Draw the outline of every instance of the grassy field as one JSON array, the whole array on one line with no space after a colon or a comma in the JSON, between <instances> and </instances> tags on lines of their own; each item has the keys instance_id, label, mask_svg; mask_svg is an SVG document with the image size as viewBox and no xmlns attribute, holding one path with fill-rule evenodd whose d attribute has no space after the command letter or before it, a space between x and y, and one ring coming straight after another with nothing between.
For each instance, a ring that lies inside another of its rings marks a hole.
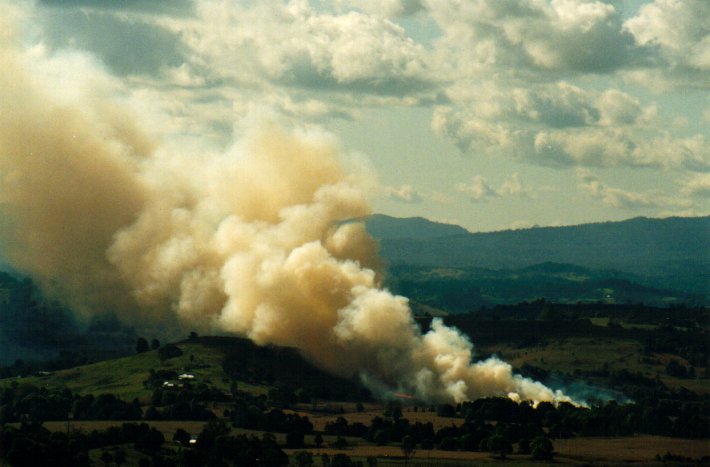
<instances>
[{"instance_id":1,"label":"grassy field","mask_svg":"<svg viewBox=\"0 0 710 467\"><path fill-rule=\"evenodd\" d=\"M225 352L224 347L215 346L197 339L177 343L184 355L161 362L157 350L56 372L50 375L0 381L0 385L20 381L51 388L66 387L79 394L113 393L125 400L136 398L147 402L152 392L143 385L151 370L172 370L178 373L186 372L195 375L195 382L207 381L224 392L229 391L229 381L222 368ZM671 388L685 387L701 394L710 394L710 381L706 378L678 379L667 376L663 370L674 355L657 354L645 359L638 341L611 338L571 337L521 348L508 344L491 344L476 349L480 354L497 353L515 366L520 367L527 363L546 370L571 373L575 370L592 371L604 368L642 373L651 378L658 376ZM555 465L655 465L656 456L668 453L696 459L710 455L710 443L706 440L691 440L646 436L618 438L577 438L553 441L556 452ZM359 413L355 402L317 400L313 403L297 405L295 411L310 418L316 431L324 431L325 425L343 415L351 424L358 422L369 425L372 419L383 414L383 403L368 402ZM316 448L313 434L305 437L307 451L332 455L341 452L365 464L368 457L377 456L380 467L405 465L399 445L375 446L360 438L348 438L348 447L342 451L331 447L337 438L325 434L323 448ZM496 459L485 453L431 450L419 450L407 465L417 466L440 465L493 465L538 466L543 464L531 461L528 456L511 455L507 460ZM432 423L435 429L462 423L462 419L439 417L432 411L405 406L402 415L411 422ZM161 431L168 442L179 427L196 436L203 428L205 422L181 421L155 421L147 423ZM122 423L107 421L74 421L68 422L48 422L44 425L52 431L79 430L100 430ZM255 386L239 382L240 389L262 394L269 390L269 386ZM125 446L128 465L142 456ZM261 432L232 428L232 434L247 434L261 436ZM101 465L100 456L105 449L91 451L91 458ZM277 440L285 444L285 435L277 434ZM704 369L698 369L698 375L705 375ZM319 457L314 465L320 465ZM223 410L214 410L219 415Z\"/></svg>"},{"instance_id":2,"label":"grassy field","mask_svg":"<svg viewBox=\"0 0 710 467\"><path fill-rule=\"evenodd\" d=\"M225 377L222 367L224 355L220 350L196 341L192 342L188 340L178 344L184 355L161 362L157 350L59 371L47 376L35 376L19 379L0 380L0 384L8 384L13 380L42 387L53 388L65 387L76 393L83 395L90 394L112 393L125 400L137 399L144 401L150 397L152 390L145 388L143 383L148 379L150 370L171 370L181 373L186 372L195 375L195 382L208 381L218 389L228 392L230 388L229 380ZM241 382L239 389L257 394L265 393L269 388L263 386L256 386Z\"/></svg>"},{"instance_id":3,"label":"grassy field","mask_svg":"<svg viewBox=\"0 0 710 467\"><path fill-rule=\"evenodd\" d=\"M369 426L373 418L383 416L383 404L365 404L365 410L361 412L356 412L354 404L344 403L339 405L344 409L344 413L324 413L310 410L305 404L301 404L295 411L300 415L308 416L316 431L323 431L327 423L334 422L337 418L342 416L347 419L350 424L357 423L362 423ZM424 423L432 423L434 430L438 430L446 426L459 425L463 423L463 419L457 418L440 417L434 412L421 410L414 412L411 408L403 407L403 418L407 418L412 425L417 422Z\"/></svg>"},{"instance_id":4,"label":"grassy field","mask_svg":"<svg viewBox=\"0 0 710 467\"><path fill-rule=\"evenodd\" d=\"M652 462L657 454L663 456L666 452L696 459L706 456L710 456L710 442L706 440L692 440L643 435L643 436L608 438L576 438L561 440L554 440L555 449L559 457L588 461L629 462Z\"/></svg>"},{"instance_id":5,"label":"grassy field","mask_svg":"<svg viewBox=\"0 0 710 467\"><path fill-rule=\"evenodd\" d=\"M508 344L489 345L480 347L481 352L498 355L516 367L521 368L525 363L554 372L572 374L575 370L590 371L600 370L606 368L612 371L626 370L633 373L640 373L649 378L658 378L666 385L672 388L684 387L700 394L710 394L710 379L699 377L695 379L681 379L672 377L666 374L665 367L668 361L672 358L689 367L688 362L676 355L655 354L649 360L643 357L641 344L635 341L606 338L601 339L591 338L568 338L521 349ZM704 376L706 370L699 368L696 373Z\"/></svg>"},{"instance_id":6,"label":"grassy field","mask_svg":"<svg viewBox=\"0 0 710 467\"><path fill-rule=\"evenodd\" d=\"M698 459L710 455L710 443L706 440L693 440L644 435L640 436L609 438L575 438L553 441L556 453L555 465L650 465L655 463L656 455L662 456L667 453ZM355 460L365 461L369 457L378 457L378 466L405 465L399 445L375 446L359 438L346 438L349 446L343 450L329 447L335 440L335 436L324 435L324 445L319 448L315 446L313 434L305 437L306 448L285 451L290 455L303 450L309 451L317 458L316 465L320 465L320 455L325 453L332 456L338 453L346 454ZM519 466L533 465L537 466L545 464L531 461L527 455L511 455L505 460L494 458L489 453L416 449L415 456L407 465L463 465L494 464L498 466L514 465ZM150 425L162 432L168 442L179 427L193 435L198 435L206 422L184 421L150 421ZM47 422L43 425L51 431L81 430L85 431L102 430L122 423L105 421L74 421L69 425L65 422ZM438 416L430 412L405 412L404 416L411 420L430 421L437 426L443 426L458 420ZM352 423L360 419L364 422L382 413L373 410L357 414L347 413L343 415ZM335 419L336 416L320 417L312 413L308 415L320 431L328 419ZM241 429L232 429L232 435L243 434L261 436L264 432ZM277 442L285 443L285 434L276 434ZM99 453L91 453L98 459Z\"/></svg>"},{"instance_id":7,"label":"grassy field","mask_svg":"<svg viewBox=\"0 0 710 467\"><path fill-rule=\"evenodd\" d=\"M652 436L636 436L612 438L576 438L553 441L556 453L555 465L606 465L623 464L650 465L655 463L656 455L663 455L669 453L697 459L710 455L710 443L706 440L693 440ZM368 457L378 457L378 466L397 465L405 465L399 445L376 446L358 438L347 438L349 446L343 449L314 446L312 435L305 438L307 446L301 449L289 449L285 450L290 456L299 451L310 451L317 459L315 465L319 465L321 454L334 455L342 452L355 460L365 461ZM414 458L407 465L465 465L494 464L498 466L514 465L519 466L533 465L538 466L546 464L531 461L527 455L512 454L505 460L492 457L489 453L416 449ZM166 439L170 441L177 428L181 428L196 436L202 429L204 422L183 421L154 421L148 423L162 432ZM105 429L122 422L92 421L77 421L70 424L71 429L88 431ZM67 431L67 422L47 422L44 426L53 431ZM263 432L233 428L232 435L244 434L261 436ZM335 436L324 436L324 447L335 441ZM276 434L277 441L281 443L285 442L285 434ZM93 453L96 457L101 454Z\"/></svg>"}]
</instances>

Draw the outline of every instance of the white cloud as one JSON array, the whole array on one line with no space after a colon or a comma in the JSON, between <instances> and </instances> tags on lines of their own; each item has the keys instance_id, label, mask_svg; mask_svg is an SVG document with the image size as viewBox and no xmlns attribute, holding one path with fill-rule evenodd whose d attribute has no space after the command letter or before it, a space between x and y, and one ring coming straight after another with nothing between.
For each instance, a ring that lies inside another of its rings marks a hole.
<instances>
[{"instance_id":1,"label":"white cloud","mask_svg":"<svg viewBox=\"0 0 710 467\"><path fill-rule=\"evenodd\" d=\"M690 208L693 204L687 200L665 196L655 191L638 192L626 190L609 186L601 181L598 176L586 169L577 169L578 185L579 189L609 207L630 209L635 208L655 208L659 207Z\"/></svg>"},{"instance_id":2,"label":"white cloud","mask_svg":"<svg viewBox=\"0 0 710 467\"><path fill-rule=\"evenodd\" d=\"M455 185L456 191L468 195L471 200L479 201L498 196L495 190L491 187L486 179L479 175L473 176L472 182L468 184L464 183L459 183Z\"/></svg>"},{"instance_id":3,"label":"white cloud","mask_svg":"<svg viewBox=\"0 0 710 467\"><path fill-rule=\"evenodd\" d=\"M451 204L455 202L455 199L449 195L436 190L429 192L425 192L415 189L411 184L403 184L399 186L387 186L383 187L383 192L386 197L391 200L403 203L412 204L418 204L424 202L432 202L438 204Z\"/></svg>"},{"instance_id":4,"label":"white cloud","mask_svg":"<svg viewBox=\"0 0 710 467\"><path fill-rule=\"evenodd\" d=\"M702 135L686 138L675 138L667 133L652 139L648 138L643 134L635 134L624 129L582 128L563 130L545 130L537 133L534 140L535 156L540 163L554 165L576 165L592 167L612 167L623 166L636 167L683 168L691 170L703 170L710 166L710 147Z\"/></svg>"},{"instance_id":5,"label":"white cloud","mask_svg":"<svg viewBox=\"0 0 710 467\"><path fill-rule=\"evenodd\" d=\"M589 171L581 168L577 173L579 181L579 188L591 196L602 201L606 205L617 208L642 207L654 207L659 205L652 195L645 193L632 192L610 187L600 181L598 177Z\"/></svg>"},{"instance_id":6,"label":"white cloud","mask_svg":"<svg viewBox=\"0 0 710 467\"><path fill-rule=\"evenodd\" d=\"M525 196L527 193L522 184L519 173L514 173L510 178L506 180L502 183L497 191L499 196Z\"/></svg>"},{"instance_id":7,"label":"white cloud","mask_svg":"<svg viewBox=\"0 0 710 467\"><path fill-rule=\"evenodd\" d=\"M509 226L510 230L516 230L529 229L537 226L538 225L534 223L529 221L523 220L513 221Z\"/></svg>"},{"instance_id":8,"label":"white cloud","mask_svg":"<svg viewBox=\"0 0 710 467\"><path fill-rule=\"evenodd\" d=\"M701 88L710 82L710 73L697 73L706 55L710 57L707 22L710 3L700 0L686 1L657 0L641 8L637 16L624 22L615 2L587 0L473 0L466 2L451 0L432 0L424 2L444 34L436 44L437 69L450 80L445 92L450 101L436 108L432 120L433 131L452 139L465 153L509 154L516 158L543 165L612 166L636 166L701 170L710 164L707 136L702 133L688 135L662 128L664 118L655 102L644 101L629 87L622 91L612 84L601 90L594 83L613 83L616 77L636 80L650 87L688 86ZM692 49L691 63L683 62L683 53ZM677 11L664 16L665 11L676 7Z\"/></svg>"},{"instance_id":9,"label":"white cloud","mask_svg":"<svg viewBox=\"0 0 710 467\"><path fill-rule=\"evenodd\" d=\"M632 166L703 170L710 166L710 147L704 134L680 137L657 127L657 106L653 103L643 105L637 98L612 87L601 92L583 89L565 82L558 82L526 88L483 85L474 91L457 89L452 92L452 103L436 108L432 121L434 131L453 139L462 151L475 153L506 154L535 164L567 166L571 165L597 167Z\"/></svg>"},{"instance_id":10,"label":"white cloud","mask_svg":"<svg viewBox=\"0 0 710 467\"><path fill-rule=\"evenodd\" d=\"M176 146L209 140L215 147L226 144L248 116L267 111L290 122L344 129L349 136L369 126L350 121L396 109L400 117L417 105L417 112L432 111L431 128L474 157L489 156L548 167L555 176L564 177L557 167L641 167L669 172L669 180L680 179L676 194L635 187L612 187L594 179L585 182L585 192L608 207L678 207L676 196L697 200L707 191L702 173L710 168L710 132L701 123L710 120L710 110L702 104L703 89L710 89L710 43L707 21L710 3L703 0L645 0L621 4L613 0L357 0L266 0L258 3L228 0L180 0L180 8L129 1L123 8L110 1L68 0L61 2L39 1L27 5L32 61L44 62L39 79L54 80L70 93L88 88L80 81L97 78L142 115L141 124L149 135L159 134ZM547 188L523 186L537 179L520 164L520 174L507 179L474 177L445 195L426 182L382 188L381 196L404 203L447 204L451 211L464 194L477 201L517 196L533 198ZM570 186L559 183L554 196L569 196ZM393 149L386 149L383 157L407 157ZM690 87L700 104L679 93ZM360 133L345 142L357 147ZM500 164L489 160L486 174ZM643 2L636 13L628 9Z\"/></svg>"},{"instance_id":11,"label":"white cloud","mask_svg":"<svg viewBox=\"0 0 710 467\"><path fill-rule=\"evenodd\" d=\"M445 50L440 51L461 70L476 71L487 68L506 66L512 74L518 74L525 69L556 71L598 72L616 69L627 64L628 52L632 43L631 37L622 30L619 12L609 3L598 1L568 0L554 0L550 2L531 0L476 0L463 2L454 0L430 0L424 2L446 37L440 44Z\"/></svg>"},{"instance_id":12,"label":"white cloud","mask_svg":"<svg viewBox=\"0 0 710 467\"><path fill-rule=\"evenodd\" d=\"M393 187L389 186L384 188L385 193L388 198L397 201L407 203L420 203L423 199L422 195L415 190L410 184L404 184L398 187Z\"/></svg>"},{"instance_id":13,"label":"white cloud","mask_svg":"<svg viewBox=\"0 0 710 467\"><path fill-rule=\"evenodd\" d=\"M493 198L510 197L524 197L529 196L530 191L523 186L519 173L513 173L510 177L502 182L498 188L493 188L485 177L479 175L473 176L471 183L457 183L454 188L457 192L465 194L473 201L485 201Z\"/></svg>"},{"instance_id":14,"label":"white cloud","mask_svg":"<svg viewBox=\"0 0 710 467\"><path fill-rule=\"evenodd\" d=\"M698 174L694 174L683 180L679 181L682 187L681 189L681 193L688 196L710 197L710 173L702 173Z\"/></svg>"},{"instance_id":15,"label":"white cloud","mask_svg":"<svg viewBox=\"0 0 710 467\"><path fill-rule=\"evenodd\" d=\"M658 47L662 55L671 65L687 67L699 70L710 70L710 27L708 27L708 18L710 18L710 3L705 0L655 0L651 3L642 6L638 15L626 21L623 26L633 35L636 42L641 45Z\"/></svg>"},{"instance_id":16,"label":"white cloud","mask_svg":"<svg viewBox=\"0 0 710 467\"><path fill-rule=\"evenodd\" d=\"M388 18L413 15L423 9L422 0L338 0L336 3L343 7L353 7L366 12Z\"/></svg>"},{"instance_id":17,"label":"white cloud","mask_svg":"<svg viewBox=\"0 0 710 467\"><path fill-rule=\"evenodd\" d=\"M202 0L197 3L198 20L188 22L166 23L167 27L175 28L192 53L191 60L223 78L254 85L263 85L263 80L285 85L324 90L347 90L367 93L402 94L426 86L426 65L423 48L407 36L405 30L393 22L383 18L354 11L337 14L317 12L307 1L293 0L286 3L270 0L246 6L228 0Z\"/></svg>"},{"instance_id":18,"label":"white cloud","mask_svg":"<svg viewBox=\"0 0 710 467\"><path fill-rule=\"evenodd\" d=\"M655 105L649 105L646 109L642 108L638 99L620 91L615 89L609 89L602 93L596 101L595 105L599 113L599 124L602 126L614 127L634 125L641 120L647 121L652 120L656 113L657 109Z\"/></svg>"},{"instance_id":19,"label":"white cloud","mask_svg":"<svg viewBox=\"0 0 710 467\"><path fill-rule=\"evenodd\" d=\"M434 203L443 204L451 204L455 202L455 199L451 196L447 194L437 191L432 191L429 197Z\"/></svg>"}]
</instances>

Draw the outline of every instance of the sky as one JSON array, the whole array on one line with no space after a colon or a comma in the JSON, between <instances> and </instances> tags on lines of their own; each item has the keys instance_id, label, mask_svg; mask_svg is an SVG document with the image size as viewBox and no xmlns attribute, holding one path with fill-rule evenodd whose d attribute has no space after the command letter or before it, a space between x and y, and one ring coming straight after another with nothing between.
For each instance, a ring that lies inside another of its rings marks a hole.
<instances>
[{"instance_id":1,"label":"sky","mask_svg":"<svg viewBox=\"0 0 710 467\"><path fill-rule=\"evenodd\" d=\"M124 110L125 126L135 126L165 147L198 153L223 151L255 119L270 119L284 126L326 133L353 160L376 176L370 195L374 211L400 217L418 216L461 225L474 232L652 217L709 215L710 207L710 4L708 0L271 0L249 1L225 0L46 0L6 2L0 6L15 17L16 30L12 38L32 73L42 79L60 102L100 93L109 95Z\"/></svg>"}]
</instances>

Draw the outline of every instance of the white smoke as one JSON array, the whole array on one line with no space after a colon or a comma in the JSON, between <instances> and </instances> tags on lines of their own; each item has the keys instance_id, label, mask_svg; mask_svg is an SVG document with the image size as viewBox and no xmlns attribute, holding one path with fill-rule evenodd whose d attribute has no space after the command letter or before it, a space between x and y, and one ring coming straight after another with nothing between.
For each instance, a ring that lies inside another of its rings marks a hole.
<instances>
[{"instance_id":1,"label":"white smoke","mask_svg":"<svg viewBox=\"0 0 710 467\"><path fill-rule=\"evenodd\" d=\"M4 69L0 77L0 236L2 252L17 269L30 275L73 306L89 313L101 306L110 306L132 322L176 320L190 328L217 329L248 337L257 343L293 346L321 367L342 375L361 374L370 384L410 392L424 400L458 402L484 396L507 396L515 400L570 401L567 396L513 373L510 365L494 358L475 363L471 344L463 335L435 319L429 332L422 334L414 321L407 299L382 289L375 244L361 224L343 222L370 214L367 195L370 182L364 171L346 170L346 161L333 137L318 131L289 130L265 121L248 129L228 150L217 153L170 150L118 117L117 102L97 93L60 104L46 83L29 73L21 55L5 40L0 51Z\"/></svg>"}]
</instances>

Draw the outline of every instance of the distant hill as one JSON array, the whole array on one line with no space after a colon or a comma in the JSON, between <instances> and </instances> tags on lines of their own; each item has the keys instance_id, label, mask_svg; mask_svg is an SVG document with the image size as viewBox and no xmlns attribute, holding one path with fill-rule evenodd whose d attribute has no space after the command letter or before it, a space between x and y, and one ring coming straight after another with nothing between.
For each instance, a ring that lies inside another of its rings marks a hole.
<instances>
[{"instance_id":1,"label":"distant hill","mask_svg":"<svg viewBox=\"0 0 710 467\"><path fill-rule=\"evenodd\" d=\"M402 218L398 218L380 214L375 214L366 219L367 230L377 239L403 239L424 240L470 234L469 231L460 226L430 221L422 217Z\"/></svg>"},{"instance_id":2,"label":"distant hill","mask_svg":"<svg viewBox=\"0 0 710 467\"><path fill-rule=\"evenodd\" d=\"M378 215L370 232L381 242L381 254L392 266L403 265L436 268L481 268L495 270L514 270L528 268L547 263L541 270L548 272L552 264L565 264L567 269L572 265L596 271L613 271L637 278L645 285L707 295L709 291L710 253L710 217L653 219L637 218L619 222L598 223L564 227L547 227L484 233L471 233L455 226L428 222L423 219L396 219Z\"/></svg>"}]
</instances>

